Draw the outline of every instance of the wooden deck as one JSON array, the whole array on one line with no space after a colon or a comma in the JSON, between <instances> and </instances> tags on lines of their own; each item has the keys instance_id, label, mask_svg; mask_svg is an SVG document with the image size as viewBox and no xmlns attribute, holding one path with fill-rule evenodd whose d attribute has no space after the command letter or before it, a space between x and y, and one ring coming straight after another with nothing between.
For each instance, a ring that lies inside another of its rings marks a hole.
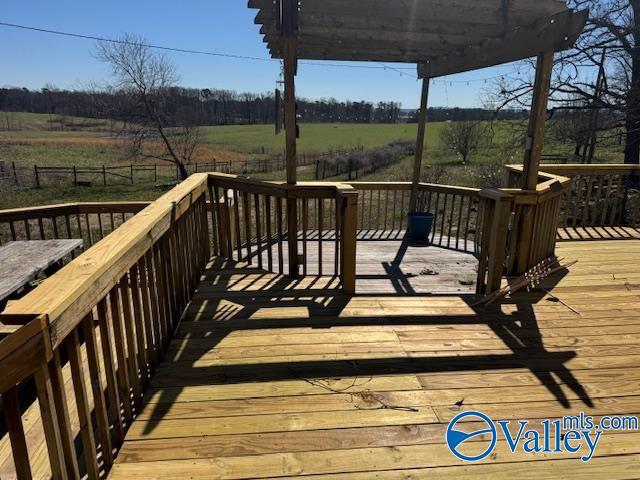
<instances>
[{"instance_id":1,"label":"wooden deck","mask_svg":"<svg viewBox=\"0 0 640 480\"><path fill-rule=\"evenodd\" d=\"M496 420L553 418L585 412L592 415L640 413L640 282L640 240L561 242L557 253L567 260L579 259L569 274L556 274L535 291L523 293L489 310L477 311L468 305L473 297L365 295L348 298L336 291L336 279L305 278L296 282L248 268L215 262L210 266L146 397L146 405L131 427L109 478L117 479L152 478L256 478L319 475L335 479L456 478L637 478L640 471L640 432L605 432L591 462L582 463L575 454L511 454L502 438L492 455L478 464L462 463L450 453L443 438L447 422L463 409L478 409Z\"/></svg>"}]
</instances>

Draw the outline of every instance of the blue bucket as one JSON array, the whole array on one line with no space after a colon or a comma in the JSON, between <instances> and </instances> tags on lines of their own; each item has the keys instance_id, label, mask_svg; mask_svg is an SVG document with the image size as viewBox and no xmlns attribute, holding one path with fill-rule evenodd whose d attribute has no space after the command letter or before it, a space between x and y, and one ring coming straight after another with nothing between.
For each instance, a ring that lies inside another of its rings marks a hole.
<instances>
[{"instance_id":1,"label":"blue bucket","mask_svg":"<svg viewBox=\"0 0 640 480\"><path fill-rule=\"evenodd\" d=\"M429 238L436 216L434 213L426 212L413 212L408 214L408 220L409 230L412 240L422 242L428 242Z\"/></svg>"}]
</instances>

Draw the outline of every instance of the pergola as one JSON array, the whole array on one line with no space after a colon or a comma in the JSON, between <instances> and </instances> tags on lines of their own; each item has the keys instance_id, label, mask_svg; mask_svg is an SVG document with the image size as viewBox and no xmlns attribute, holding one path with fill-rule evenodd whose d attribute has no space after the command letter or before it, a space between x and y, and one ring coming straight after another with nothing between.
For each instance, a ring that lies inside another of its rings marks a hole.
<instances>
[{"instance_id":1,"label":"pergola","mask_svg":"<svg viewBox=\"0 0 640 480\"><path fill-rule=\"evenodd\" d=\"M575 12L567 8L565 0L248 0L248 6L258 10L255 22L261 25L260 31L272 57L282 59L284 64L286 152L287 183L296 184L296 121L295 79L298 59L313 60L391 62L416 64L422 87L410 209L415 209L418 186L420 179L427 112L429 85L432 78L479 69L537 56L536 77L524 159L523 190L534 190L537 184L542 148L554 53L571 47L585 27L588 11ZM290 212L295 219L295 204Z\"/></svg>"}]
</instances>

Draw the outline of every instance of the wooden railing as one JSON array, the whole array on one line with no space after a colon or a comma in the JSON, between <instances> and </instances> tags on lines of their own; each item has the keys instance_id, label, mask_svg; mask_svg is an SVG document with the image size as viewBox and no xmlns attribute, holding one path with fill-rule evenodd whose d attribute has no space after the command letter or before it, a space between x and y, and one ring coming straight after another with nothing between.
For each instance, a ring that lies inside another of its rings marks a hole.
<instances>
[{"instance_id":1,"label":"wooden railing","mask_svg":"<svg viewBox=\"0 0 640 480\"><path fill-rule=\"evenodd\" d=\"M407 226L407 218L411 188L411 182L350 182L349 184L359 192L357 225L358 239L392 240L403 239Z\"/></svg>"},{"instance_id":2,"label":"wooden railing","mask_svg":"<svg viewBox=\"0 0 640 480\"><path fill-rule=\"evenodd\" d=\"M554 254L563 195L568 191L571 185L571 179L562 176L541 172L536 190L522 190L518 188L523 170L522 166L507 166L509 188L501 190L510 194L514 197L513 217L509 233L506 269L508 274L521 274Z\"/></svg>"},{"instance_id":3,"label":"wooden railing","mask_svg":"<svg viewBox=\"0 0 640 480\"><path fill-rule=\"evenodd\" d=\"M548 173L572 178L572 186L564 193L560 217L558 226L566 228L585 227L625 226L636 228L640 227L640 166L620 164L615 165L601 164L597 165L568 164L564 165L542 165L540 170Z\"/></svg>"},{"instance_id":4,"label":"wooden railing","mask_svg":"<svg viewBox=\"0 0 640 480\"><path fill-rule=\"evenodd\" d=\"M418 187L417 210L434 213L436 217L430 240L433 245L464 251L475 254L479 253L479 234L482 222L480 189L422 183ZM359 193L358 230L358 239L394 240L403 239L407 228L411 182L349 182Z\"/></svg>"},{"instance_id":5,"label":"wooden railing","mask_svg":"<svg viewBox=\"0 0 640 480\"><path fill-rule=\"evenodd\" d=\"M85 474L90 479L98 479L108 471L126 430L140 410L142 396L166 349L175 327L194 290L210 254L207 228L206 197L208 174L196 174L143 210L111 234L82 254L21 299L11 303L0 317L4 324L24 325L0 342L0 390L14 464L14 472L3 471L3 476L23 478L79 478ZM28 419L23 417L20 391L35 383L39 414L31 408ZM43 435L45 442L34 441Z\"/></svg>"},{"instance_id":6,"label":"wooden railing","mask_svg":"<svg viewBox=\"0 0 640 480\"><path fill-rule=\"evenodd\" d=\"M0 244L18 240L74 238L83 239L83 248L87 249L113 231L134 215L149 205L149 202L111 202L97 203L83 202L15 209L0 210Z\"/></svg>"},{"instance_id":7,"label":"wooden railing","mask_svg":"<svg viewBox=\"0 0 640 480\"><path fill-rule=\"evenodd\" d=\"M282 183L254 181L231 175L211 173L209 177L210 198L214 199L211 210L212 238L213 250L215 254L279 274L294 275L332 275L341 278L345 291L353 293L355 286L355 216L357 205L357 192L349 185L329 183L300 183L294 186ZM297 230L291 235L289 229L293 227Z\"/></svg>"}]
</instances>

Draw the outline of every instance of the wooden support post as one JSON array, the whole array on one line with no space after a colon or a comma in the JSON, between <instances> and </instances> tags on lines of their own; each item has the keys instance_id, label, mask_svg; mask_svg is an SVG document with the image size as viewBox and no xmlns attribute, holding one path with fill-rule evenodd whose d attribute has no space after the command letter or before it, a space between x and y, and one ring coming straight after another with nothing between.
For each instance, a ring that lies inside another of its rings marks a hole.
<instances>
[{"instance_id":1,"label":"wooden support post","mask_svg":"<svg viewBox=\"0 0 640 480\"><path fill-rule=\"evenodd\" d=\"M357 235L357 222L358 192L354 190L349 192L340 192L338 200L342 202L342 219L341 232L342 266L341 270L342 276L342 288L345 294L354 295L356 290L356 257Z\"/></svg>"},{"instance_id":2,"label":"wooden support post","mask_svg":"<svg viewBox=\"0 0 640 480\"><path fill-rule=\"evenodd\" d=\"M36 165L34 165L35 183L36 188L41 188L40 180L39 177L38 166Z\"/></svg>"},{"instance_id":3,"label":"wooden support post","mask_svg":"<svg viewBox=\"0 0 640 480\"><path fill-rule=\"evenodd\" d=\"M480 265L478 271L478 280L477 287L478 293L488 294L500 289L505 263L509 222L511 212L512 196L495 189L487 189L479 193L485 203L482 237L482 247Z\"/></svg>"},{"instance_id":4,"label":"wooden support post","mask_svg":"<svg viewBox=\"0 0 640 480\"><path fill-rule=\"evenodd\" d=\"M543 148L545 123L546 123L547 109L553 65L554 52L546 52L539 55L537 61L536 73L532 106L530 115L525 155L524 160L523 189L530 190L535 190L538 181L539 166Z\"/></svg>"},{"instance_id":5,"label":"wooden support post","mask_svg":"<svg viewBox=\"0 0 640 480\"><path fill-rule=\"evenodd\" d=\"M417 202L418 186L420 182L421 170L423 155L428 106L428 100L430 77L425 77L422 84L421 103L418 120L418 129L415 154L411 194L409 208L409 212L414 212L416 208Z\"/></svg>"},{"instance_id":6,"label":"wooden support post","mask_svg":"<svg viewBox=\"0 0 640 480\"><path fill-rule=\"evenodd\" d=\"M543 147L547 110L554 55L553 51L539 54L537 61L534 91L528 131L521 188L525 190L536 190L538 182L539 168ZM515 274L522 274L533 265L529 265L530 253L533 247L534 225L538 205L528 205L523 207L519 222L518 235L516 251Z\"/></svg>"},{"instance_id":7,"label":"wooden support post","mask_svg":"<svg viewBox=\"0 0 640 480\"><path fill-rule=\"evenodd\" d=\"M280 6L282 22L281 27L281 36L283 49L284 77L284 86L286 150L285 156L286 162L286 178L288 184L293 185L297 184L297 147L296 143L297 135L296 101L295 90L295 76L297 72L297 15L298 9L297 0L280 0ZM289 276L296 278L299 274L299 266L297 232L297 198L287 198Z\"/></svg>"}]
</instances>

